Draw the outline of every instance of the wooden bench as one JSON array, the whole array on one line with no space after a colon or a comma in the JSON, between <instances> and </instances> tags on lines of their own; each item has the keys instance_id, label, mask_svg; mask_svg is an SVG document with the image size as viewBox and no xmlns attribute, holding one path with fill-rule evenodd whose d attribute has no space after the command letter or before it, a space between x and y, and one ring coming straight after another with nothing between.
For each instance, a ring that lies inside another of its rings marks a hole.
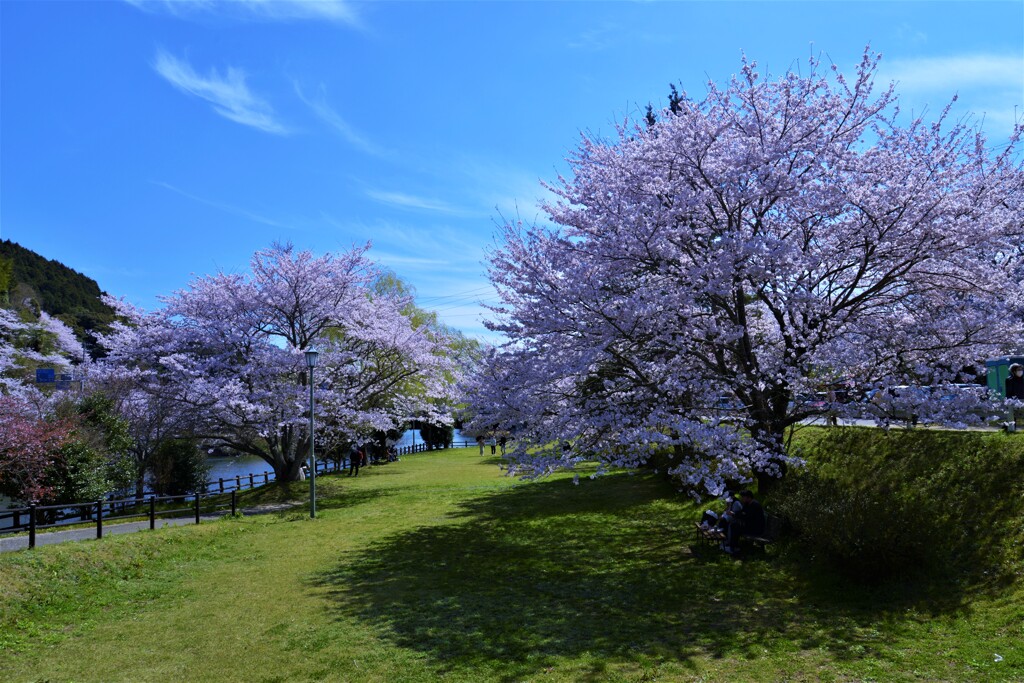
<instances>
[{"instance_id":1,"label":"wooden bench","mask_svg":"<svg viewBox=\"0 0 1024 683\"><path fill-rule=\"evenodd\" d=\"M741 541L746 540L764 549L769 545L777 540L781 532L782 526L782 520L778 517L765 513L765 528L762 534L755 536L740 536Z\"/></svg>"},{"instance_id":2,"label":"wooden bench","mask_svg":"<svg viewBox=\"0 0 1024 683\"><path fill-rule=\"evenodd\" d=\"M725 535L722 530L714 526L706 528L702 526L700 522L694 522L696 537L698 541L713 544L722 543L725 539Z\"/></svg>"}]
</instances>

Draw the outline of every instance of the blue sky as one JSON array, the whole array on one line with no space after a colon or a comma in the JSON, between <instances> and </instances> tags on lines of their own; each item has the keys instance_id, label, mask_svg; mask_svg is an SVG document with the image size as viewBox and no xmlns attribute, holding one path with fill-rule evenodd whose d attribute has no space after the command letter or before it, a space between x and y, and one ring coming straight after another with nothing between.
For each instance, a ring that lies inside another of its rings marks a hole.
<instances>
[{"instance_id":1,"label":"blue sky","mask_svg":"<svg viewBox=\"0 0 1024 683\"><path fill-rule=\"evenodd\" d=\"M664 106L669 82L700 97L709 78L721 82L738 70L741 52L776 74L819 54L851 72L867 43L883 54L882 78L897 80L905 109L938 111L957 93L956 114L977 116L993 141L1004 140L1024 111L1024 1L1005 2L274 2L250 0L51 2L0 1L0 235L95 278L106 291L149 309L198 274L246 270L250 254L278 239L322 253L372 241L371 256L416 287L420 303L469 335L486 338L479 302L493 300L483 265L500 216L537 217L541 182L567 170L563 160L584 132L611 133L616 121L641 115L648 102Z\"/></svg>"}]
</instances>

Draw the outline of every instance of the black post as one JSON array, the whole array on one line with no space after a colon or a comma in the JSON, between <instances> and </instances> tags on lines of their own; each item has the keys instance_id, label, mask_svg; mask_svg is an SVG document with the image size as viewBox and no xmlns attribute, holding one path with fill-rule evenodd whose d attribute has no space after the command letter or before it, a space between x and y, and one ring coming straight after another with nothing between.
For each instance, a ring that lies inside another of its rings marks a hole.
<instances>
[{"instance_id":1,"label":"black post","mask_svg":"<svg viewBox=\"0 0 1024 683\"><path fill-rule=\"evenodd\" d=\"M237 505L237 495L235 491L231 491L231 512L232 516L236 515Z\"/></svg>"},{"instance_id":2,"label":"black post","mask_svg":"<svg viewBox=\"0 0 1024 683\"><path fill-rule=\"evenodd\" d=\"M150 495L149 500L149 512L150 530L155 530L155 496Z\"/></svg>"},{"instance_id":3,"label":"black post","mask_svg":"<svg viewBox=\"0 0 1024 683\"><path fill-rule=\"evenodd\" d=\"M17 528L21 526L20 517L20 511L17 509L13 509L12 516L12 528Z\"/></svg>"},{"instance_id":4,"label":"black post","mask_svg":"<svg viewBox=\"0 0 1024 683\"><path fill-rule=\"evenodd\" d=\"M36 512L35 505L33 502L29 507L29 548L34 548L36 543Z\"/></svg>"},{"instance_id":5,"label":"black post","mask_svg":"<svg viewBox=\"0 0 1024 683\"><path fill-rule=\"evenodd\" d=\"M254 488L254 482L253 473L249 473L249 484L250 488Z\"/></svg>"},{"instance_id":6,"label":"black post","mask_svg":"<svg viewBox=\"0 0 1024 683\"><path fill-rule=\"evenodd\" d=\"M240 475L236 475L236 489L240 489L241 487L241 482Z\"/></svg>"},{"instance_id":7,"label":"black post","mask_svg":"<svg viewBox=\"0 0 1024 683\"><path fill-rule=\"evenodd\" d=\"M102 519L103 505L103 501L99 499L96 503L97 521L97 539L101 539L103 535Z\"/></svg>"},{"instance_id":8,"label":"black post","mask_svg":"<svg viewBox=\"0 0 1024 683\"><path fill-rule=\"evenodd\" d=\"M269 483L269 474L266 470L263 474L264 478L264 483L265 485Z\"/></svg>"},{"instance_id":9,"label":"black post","mask_svg":"<svg viewBox=\"0 0 1024 683\"><path fill-rule=\"evenodd\" d=\"M200 495L198 491L195 494L195 503L194 507L195 515L195 523L198 525L200 522Z\"/></svg>"},{"instance_id":10,"label":"black post","mask_svg":"<svg viewBox=\"0 0 1024 683\"><path fill-rule=\"evenodd\" d=\"M224 493L224 482L223 478L219 478L219 491L220 493Z\"/></svg>"}]
</instances>

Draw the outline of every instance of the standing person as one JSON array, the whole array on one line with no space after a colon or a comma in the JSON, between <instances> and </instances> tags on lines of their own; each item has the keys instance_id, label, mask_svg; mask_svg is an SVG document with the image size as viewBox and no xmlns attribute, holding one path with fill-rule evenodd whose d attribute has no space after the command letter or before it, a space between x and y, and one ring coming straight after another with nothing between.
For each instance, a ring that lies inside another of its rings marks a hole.
<instances>
[{"instance_id":1,"label":"standing person","mask_svg":"<svg viewBox=\"0 0 1024 683\"><path fill-rule=\"evenodd\" d=\"M488 439L488 443L490 447L490 451L491 455L496 455L496 440L493 435Z\"/></svg>"},{"instance_id":2,"label":"standing person","mask_svg":"<svg viewBox=\"0 0 1024 683\"><path fill-rule=\"evenodd\" d=\"M479 435L475 438L479 447L479 455L482 456L484 455L484 443L485 441L483 435Z\"/></svg>"},{"instance_id":3,"label":"standing person","mask_svg":"<svg viewBox=\"0 0 1024 683\"><path fill-rule=\"evenodd\" d=\"M363 455L358 446L355 442L353 442L350 449L349 458L349 469L348 476L358 476L359 470L362 463Z\"/></svg>"},{"instance_id":4,"label":"standing person","mask_svg":"<svg viewBox=\"0 0 1024 683\"><path fill-rule=\"evenodd\" d=\"M1024 403L1024 366L1014 362L1009 368L1009 373L1005 381L1005 395L1007 399L1015 399ZM1010 410L1010 423L1015 430L1018 419L1024 417L1024 409L1013 406Z\"/></svg>"},{"instance_id":5,"label":"standing person","mask_svg":"<svg viewBox=\"0 0 1024 683\"><path fill-rule=\"evenodd\" d=\"M837 426L838 422L836 408L837 400L837 395L834 389L830 389L827 393L828 409L827 422L828 426Z\"/></svg>"},{"instance_id":6,"label":"standing person","mask_svg":"<svg viewBox=\"0 0 1024 683\"><path fill-rule=\"evenodd\" d=\"M503 435L499 440L500 452L503 457L506 453L506 448L507 438Z\"/></svg>"},{"instance_id":7,"label":"standing person","mask_svg":"<svg viewBox=\"0 0 1024 683\"><path fill-rule=\"evenodd\" d=\"M738 544L740 536L757 536L763 533L765 528L765 520L763 507L754 497L752 491L748 490L739 491L738 496L742 505L741 509L737 512L726 528L726 540L721 549L730 554L738 552Z\"/></svg>"}]
</instances>

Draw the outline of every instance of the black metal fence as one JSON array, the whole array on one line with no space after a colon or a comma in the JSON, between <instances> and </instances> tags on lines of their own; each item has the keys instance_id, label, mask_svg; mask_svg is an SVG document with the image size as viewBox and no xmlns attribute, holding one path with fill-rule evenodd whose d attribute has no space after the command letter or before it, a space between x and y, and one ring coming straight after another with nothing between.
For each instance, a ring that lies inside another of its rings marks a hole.
<instances>
[{"instance_id":1,"label":"black metal fence","mask_svg":"<svg viewBox=\"0 0 1024 683\"><path fill-rule=\"evenodd\" d=\"M103 521L117 520L124 521L147 516L153 529L157 518L178 515L184 512L194 512L198 524L201 512L210 513L230 508L233 515L237 510L237 492L262 486L276 480L274 472L266 471L208 481L204 492L170 496L149 495L138 497L118 499L114 498L83 503L61 504L43 506L33 505L0 511L0 534L29 532L29 548L35 546L35 531L42 529L96 522L97 538L101 538ZM340 470L347 466L347 462L339 463L329 461L316 463L317 474L323 474ZM192 500L188 508L167 508L162 504ZM230 494L230 502L220 496Z\"/></svg>"},{"instance_id":2,"label":"black metal fence","mask_svg":"<svg viewBox=\"0 0 1024 683\"><path fill-rule=\"evenodd\" d=\"M157 519L168 517L180 517L182 513L191 513L198 524L202 515L230 509L232 514L237 513L237 490L232 490L229 497L189 494L174 496L150 496L141 498L98 500L94 502L40 506L36 505L8 510L0 514L0 518L12 518L13 526L3 529L0 533L28 532L28 548L35 548L37 531L71 524L94 523L96 531L96 538L102 538L104 522L148 519L150 529L155 529ZM176 507L179 502L183 507Z\"/></svg>"},{"instance_id":3,"label":"black metal fence","mask_svg":"<svg viewBox=\"0 0 1024 683\"><path fill-rule=\"evenodd\" d=\"M172 496L149 495L140 497L100 500L81 503L49 505L32 505L0 511L0 534L29 533L29 548L34 548L37 530L87 523L95 523L97 538L102 538L104 521L124 521L148 517L151 529L155 528L156 519L189 513L194 514L197 525L203 513L209 514L230 508L232 514L237 513L237 492L276 482L275 472L266 471L208 481L204 492ZM318 475L348 469L348 460L316 461L315 466ZM396 448L398 456L427 452L427 446L423 443ZM173 507L178 500L189 507ZM461 447L473 445L466 440ZM224 498L229 493L230 499Z\"/></svg>"},{"instance_id":4,"label":"black metal fence","mask_svg":"<svg viewBox=\"0 0 1024 683\"><path fill-rule=\"evenodd\" d=\"M228 492L254 488L276 481L275 472L265 471L261 473L250 473L246 475L239 474L234 477L221 478L206 481L206 494L223 494ZM347 460L339 461L328 460L328 461L317 461L315 465L317 474L338 471L347 467Z\"/></svg>"}]
</instances>

